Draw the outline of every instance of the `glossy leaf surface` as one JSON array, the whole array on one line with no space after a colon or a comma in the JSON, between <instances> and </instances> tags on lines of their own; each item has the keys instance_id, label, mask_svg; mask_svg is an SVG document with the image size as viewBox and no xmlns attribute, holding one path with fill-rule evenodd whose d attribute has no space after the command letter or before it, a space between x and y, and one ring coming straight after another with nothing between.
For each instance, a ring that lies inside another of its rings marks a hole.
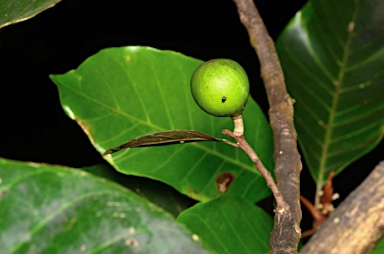
<instances>
[{"instance_id":1,"label":"glossy leaf surface","mask_svg":"<svg viewBox=\"0 0 384 254\"><path fill-rule=\"evenodd\" d=\"M221 254L246 253L269 253L269 237L273 227L273 219L260 208L247 201L240 198L227 195L220 197L220 198L203 203L198 204L191 208L181 213L177 220L183 223L213 248L216 252Z\"/></svg>"},{"instance_id":2,"label":"glossy leaf surface","mask_svg":"<svg viewBox=\"0 0 384 254\"><path fill-rule=\"evenodd\" d=\"M217 138L227 138L220 133L222 129L233 129L233 121L229 118L219 118L208 115L197 106L192 97L189 84L193 71L203 62L171 51L161 51L146 47L123 47L103 50L86 60L77 70L73 70L63 75L52 75L52 80L58 85L62 106L71 119L75 119L87 134L97 150L102 153L129 140L153 133L169 130L182 129L194 130L206 133ZM128 149L105 157L121 173L147 177L165 182L185 194L199 200L208 200L221 195L216 182L223 173L232 175L234 179L228 191L252 201L257 201L271 194L265 182L250 160L241 150L220 142L201 142L169 146L160 146L136 149ZM245 135L249 142L256 150L267 168L271 170L273 166L273 147L271 131L265 117L256 103L250 97L244 112Z\"/></svg>"},{"instance_id":3,"label":"glossy leaf surface","mask_svg":"<svg viewBox=\"0 0 384 254\"><path fill-rule=\"evenodd\" d=\"M192 235L181 225L176 222L172 217L130 191L118 185L80 170L54 166L9 161L0 159L0 226L1 230L0 239L0 253L55 253L59 250L63 253L180 253L187 249L194 253L209 253L199 242L192 239Z\"/></svg>"},{"instance_id":4,"label":"glossy leaf surface","mask_svg":"<svg viewBox=\"0 0 384 254\"><path fill-rule=\"evenodd\" d=\"M147 178L123 174L117 171L111 166L108 163L82 168L82 170L117 183L131 190L140 196L145 198L154 204L176 217L183 211L196 203L196 201L189 198L179 192L167 184Z\"/></svg>"},{"instance_id":5,"label":"glossy leaf surface","mask_svg":"<svg viewBox=\"0 0 384 254\"><path fill-rule=\"evenodd\" d=\"M299 137L299 141L309 168L313 177L320 185L324 183L328 175L332 171L339 173L347 166L374 148L382 140L384 129L384 16L382 11L384 7L384 2L379 0L367 1L368 0L357 1L343 0L339 1L323 0L312 0L295 16L278 40L277 47L284 71L289 92L296 101L295 108L296 125Z\"/></svg>"},{"instance_id":6,"label":"glossy leaf surface","mask_svg":"<svg viewBox=\"0 0 384 254\"><path fill-rule=\"evenodd\" d=\"M55 5L62 0L33 0L35 1L27 0L17 0L19 1L11 0L0 0L0 28L5 26L23 21L31 18L51 7L55 6Z\"/></svg>"}]
</instances>

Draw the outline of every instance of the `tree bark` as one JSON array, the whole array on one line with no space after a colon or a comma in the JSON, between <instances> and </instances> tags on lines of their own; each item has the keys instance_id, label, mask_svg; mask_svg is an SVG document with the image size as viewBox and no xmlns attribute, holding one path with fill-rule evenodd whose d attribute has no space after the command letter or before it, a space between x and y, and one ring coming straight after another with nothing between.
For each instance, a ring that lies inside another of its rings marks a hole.
<instances>
[{"instance_id":1,"label":"tree bark","mask_svg":"<svg viewBox=\"0 0 384 254\"><path fill-rule=\"evenodd\" d=\"M269 104L269 116L274 138L274 156L275 166L274 170L278 187L285 201L290 208L284 211L275 210L275 222L270 241L271 249L271 253L297 253L297 248L301 233L300 225L301 217L301 211L299 199L300 191L300 174L302 166L297 147L297 136L293 120L293 101L287 92L282 69L280 65L274 44L267 31L255 5L252 0L234 0L237 6L240 19L247 30L251 41L251 44L255 49L261 64L261 73L267 93Z\"/></svg>"},{"instance_id":2,"label":"tree bark","mask_svg":"<svg viewBox=\"0 0 384 254\"><path fill-rule=\"evenodd\" d=\"M331 254L335 253L340 254L346 253L351 254L365 254L371 251L384 235L384 161L382 161L371 173L358 188L349 195L337 208L304 247L300 253L307 254Z\"/></svg>"}]
</instances>

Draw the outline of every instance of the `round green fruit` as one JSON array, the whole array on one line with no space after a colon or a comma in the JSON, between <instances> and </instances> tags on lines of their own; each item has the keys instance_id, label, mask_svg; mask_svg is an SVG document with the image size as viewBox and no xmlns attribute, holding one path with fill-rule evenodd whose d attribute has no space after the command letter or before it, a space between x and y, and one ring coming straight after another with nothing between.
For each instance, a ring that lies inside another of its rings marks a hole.
<instances>
[{"instance_id":1,"label":"round green fruit","mask_svg":"<svg viewBox=\"0 0 384 254\"><path fill-rule=\"evenodd\" d=\"M193 97L196 102L203 110L212 115L222 117L228 116L233 117L241 114L246 104L249 94L249 83L247 75L243 68L235 61L228 59L215 59L206 62L199 66L192 75L191 82L191 90Z\"/></svg>"}]
</instances>

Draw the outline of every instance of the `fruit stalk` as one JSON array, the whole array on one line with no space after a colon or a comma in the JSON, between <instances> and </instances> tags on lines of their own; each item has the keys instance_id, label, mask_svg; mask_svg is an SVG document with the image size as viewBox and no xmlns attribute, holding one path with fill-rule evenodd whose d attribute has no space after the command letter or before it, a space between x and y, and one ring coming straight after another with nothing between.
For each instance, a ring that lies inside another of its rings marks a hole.
<instances>
[{"instance_id":1,"label":"fruit stalk","mask_svg":"<svg viewBox=\"0 0 384 254\"><path fill-rule=\"evenodd\" d=\"M232 117L232 119L234 122L234 132L233 132L235 136L243 136L244 132L244 126L243 122L242 115L237 115L239 116Z\"/></svg>"},{"instance_id":2,"label":"fruit stalk","mask_svg":"<svg viewBox=\"0 0 384 254\"><path fill-rule=\"evenodd\" d=\"M237 147L241 148L250 158L254 164L257 170L259 171L266 181L268 186L271 190L273 194L276 201L277 206L275 212L279 214L289 211L289 206L285 201L273 178L260 159L257 154L254 150L248 143L245 138L243 134L244 133L240 134L239 130L236 130L237 125L241 125L240 129L243 133L243 123L241 115L240 117L235 117L234 121L235 127L233 132L227 129L223 130L222 133L233 138L237 141Z\"/></svg>"}]
</instances>

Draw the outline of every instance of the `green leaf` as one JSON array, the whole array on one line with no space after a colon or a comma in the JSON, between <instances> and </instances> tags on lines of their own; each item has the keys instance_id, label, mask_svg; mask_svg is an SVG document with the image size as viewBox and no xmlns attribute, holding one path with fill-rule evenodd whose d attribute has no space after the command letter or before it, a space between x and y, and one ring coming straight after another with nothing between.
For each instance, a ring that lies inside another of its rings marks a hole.
<instances>
[{"instance_id":1,"label":"green leaf","mask_svg":"<svg viewBox=\"0 0 384 254\"><path fill-rule=\"evenodd\" d=\"M89 167L83 168L82 169L90 173L117 183L133 191L137 194L145 198L154 204L155 204L176 217L183 211L196 203L197 202L180 193L170 186L158 181L153 180L148 178L126 175L116 171L113 167L106 163Z\"/></svg>"},{"instance_id":2,"label":"green leaf","mask_svg":"<svg viewBox=\"0 0 384 254\"><path fill-rule=\"evenodd\" d=\"M216 251L221 254L246 253L269 253L269 242L270 234L273 228L273 219L260 208L240 198L229 195L224 196L208 202L198 204L180 214L177 220L183 223L207 243Z\"/></svg>"},{"instance_id":3,"label":"green leaf","mask_svg":"<svg viewBox=\"0 0 384 254\"><path fill-rule=\"evenodd\" d=\"M54 6L62 0L33 0L35 1L27 0L17 0L19 1L11 0L0 0L0 28L4 27L8 25L24 21L33 17L49 8Z\"/></svg>"},{"instance_id":4,"label":"green leaf","mask_svg":"<svg viewBox=\"0 0 384 254\"><path fill-rule=\"evenodd\" d=\"M328 174L332 171L338 174L351 163L370 151L382 140L384 131L384 16L382 12L384 5L382 0L360 1L342 0L338 1L326 0L312 0L296 15L279 38L277 44L278 51L284 71L289 92L296 101L295 108L296 125L300 144L312 176L317 181L318 189L326 180Z\"/></svg>"},{"instance_id":5,"label":"green leaf","mask_svg":"<svg viewBox=\"0 0 384 254\"><path fill-rule=\"evenodd\" d=\"M0 253L58 253L82 253L181 253L187 249L194 253L209 253L200 243L192 239L192 235L165 213L130 191L120 186L82 171L68 168L30 163L13 162L1 159L0 164L0 219Z\"/></svg>"},{"instance_id":6,"label":"green leaf","mask_svg":"<svg viewBox=\"0 0 384 254\"><path fill-rule=\"evenodd\" d=\"M219 118L208 115L197 106L191 95L189 82L193 71L203 62L171 51L161 51L146 47L122 47L103 50L88 59L77 69L62 75L51 75L52 80L58 85L62 105L67 114L78 122L86 133L97 150L102 154L111 147L115 147L126 141L156 132L177 129L197 130L215 137L223 137L220 130L234 127L231 118ZM239 149L220 142L202 142L169 146L161 146L126 150L104 157L119 171L126 174L147 177L165 182L185 194L199 200L208 200L221 195L216 180L224 173L232 175L234 179L228 191L255 202L271 194L264 180L245 153ZM244 112L245 135L249 142L253 146L268 169L273 170L273 145L271 131L266 119L261 110L253 100L249 99Z\"/></svg>"}]
</instances>

